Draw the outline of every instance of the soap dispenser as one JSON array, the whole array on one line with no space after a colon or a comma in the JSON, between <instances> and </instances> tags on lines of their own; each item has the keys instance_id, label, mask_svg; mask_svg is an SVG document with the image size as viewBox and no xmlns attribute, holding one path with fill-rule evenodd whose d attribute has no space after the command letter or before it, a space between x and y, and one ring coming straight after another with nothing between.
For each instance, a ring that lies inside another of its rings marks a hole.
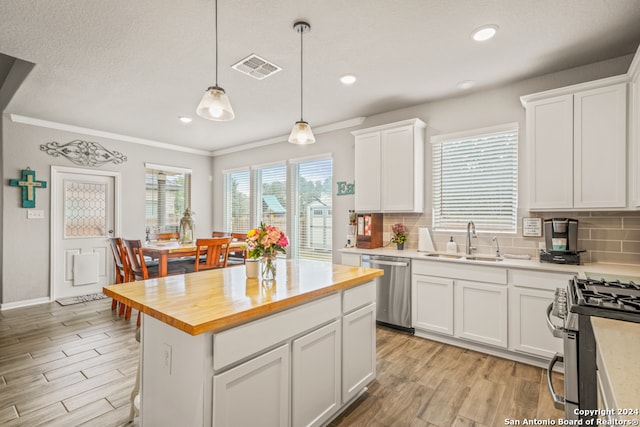
<instances>
[{"instance_id":1,"label":"soap dispenser","mask_svg":"<svg viewBox=\"0 0 640 427\"><path fill-rule=\"evenodd\" d=\"M450 241L447 243L446 250L447 253L456 253L457 251L457 246L455 242L454 241L452 236L450 236Z\"/></svg>"}]
</instances>

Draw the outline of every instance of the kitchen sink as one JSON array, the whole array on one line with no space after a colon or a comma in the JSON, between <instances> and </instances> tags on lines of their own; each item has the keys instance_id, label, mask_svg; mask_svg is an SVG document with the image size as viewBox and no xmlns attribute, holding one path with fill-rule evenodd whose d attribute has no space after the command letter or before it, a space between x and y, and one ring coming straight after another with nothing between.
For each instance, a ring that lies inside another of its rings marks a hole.
<instances>
[{"instance_id":1,"label":"kitchen sink","mask_svg":"<svg viewBox=\"0 0 640 427\"><path fill-rule=\"evenodd\" d=\"M463 259L474 261L483 261L496 262L503 261L503 258L488 256L468 256L460 258Z\"/></svg>"},{"instance_id":2,"label":"kitchen sink","mask_svg":"<svg viewBox=\"0 0 640 427\"><path fill-rule=\"evenodd\" d=\"M423 255L426 257L433 258L453 259L460 260L487 262L498 262L503 261L503 257L498 257L487 255L472 255L468 256L463 254L439 253L428 253Z\"/></svg>"},{"instance_id":3,"label":"kitchen sink","mask_svg":"<svg viewBox=\"0 0 640 427\"><path fill-rule=\"evenodd\" d=\"M424 256L428 257L437 258L459 259L462 259L463 257L459 255L455 254L450 254L432 253L424 254Z\"/></svg>"}]
</instances>

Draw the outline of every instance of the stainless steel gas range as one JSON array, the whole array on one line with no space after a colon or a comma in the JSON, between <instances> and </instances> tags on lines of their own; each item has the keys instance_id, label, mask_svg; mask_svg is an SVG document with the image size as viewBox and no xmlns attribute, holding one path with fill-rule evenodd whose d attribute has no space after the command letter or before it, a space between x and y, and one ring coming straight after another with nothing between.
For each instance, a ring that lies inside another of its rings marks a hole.
<instances>
[{"instance_id":1,"label":"stainless steel gas range","mask_svg":"<svg viewBox=\"0 0 640 427\"><path fill-rule=\"evenodd\" d=\"M549 364L548 373L548 384L556 407L564 409L566 419L590 419L594 417L584 410L597 409L596 354L596 344L590 319L591 316L605 317L625 321L640 322L640 285L630 282L581 279L574 277L568 284L566 289L560 288L556 290L554 301L547 309L547 322L554 336L564 340L564 354L556 354ZM551 381L551 371L558 362L564 362L564 397L556 392ZM551 316L561 320L561 324L553 324Z\"/></svg>"}]
</instances>

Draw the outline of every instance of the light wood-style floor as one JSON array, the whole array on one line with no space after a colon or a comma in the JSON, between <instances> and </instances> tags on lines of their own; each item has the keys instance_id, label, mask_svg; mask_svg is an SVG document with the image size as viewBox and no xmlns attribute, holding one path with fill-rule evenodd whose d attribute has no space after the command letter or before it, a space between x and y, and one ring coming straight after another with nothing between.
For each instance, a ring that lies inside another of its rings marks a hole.
<instances>
[{"instance_id":1,"label":"light wood-style floor","mask_svg":"<svg viewBox=\"0 0 640 427\"><path fill-rule=\"evenodd\" d=\"M63 307L55 303L0 312L0 426L136 426L128 422L130 393L134 384L139 350L135 337L135 310L129 322L110 312L111 300L106 299ZM546 384L546 372L538 368L418 338L384 328L378 328L378 378L369 386L369 390L330 426L488 426L505 425L504 419L558 419L563 413L553 408ZM561 388L561 376L557 386Z\"/></svg>"}]
</instances>

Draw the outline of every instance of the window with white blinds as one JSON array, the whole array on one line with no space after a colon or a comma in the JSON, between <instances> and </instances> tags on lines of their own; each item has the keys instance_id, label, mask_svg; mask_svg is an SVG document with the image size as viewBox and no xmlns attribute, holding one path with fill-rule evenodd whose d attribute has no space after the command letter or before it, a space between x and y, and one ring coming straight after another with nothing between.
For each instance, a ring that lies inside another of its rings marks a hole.
<instances>
[{"instance_id":1,"label":"window with white blinds","mask_svg":"<svg viewBox=\"0 0 640 427\"><path fill-rule=\"evenodd\" d=\"M146 164L145 181L145 226L152 232L174 232L179 230L179 225L186 208L191 206L191 170L168 166Z\"/></svg>"},{"instance_id":2,"label":"window with white blinds","mask_svg":"<svg viewBox=\"0 0 640 427\"><path fill-rule=\"evenodd\" d=\"M225 231L241 233L246 233L252 228L250 220L250 170L244 170L242 171L230 172L225 174L225 197L224 201L225 211L224 217L225 225Z\"/></svg>"},{"instance_id":3,"label":"window with white blinds","mask_svg":"<svg viewBox=\"0 0 640 427\"><path fill-rule=\"evenodd\" d=\"M473 221L478 231L516 233L517 224L518 124L514 123L500 126L455 134L432 136L433 182L433 229L440 231L466 230L467 222Z\"/></svg>"},{"instance_id":4,"label":"window with white blinds","mask_svg":"<svg viewBox=\"0 0 640 427\"><path fill-rule=\"evenodd\" d=\"M262 222L268 225L277 226L286 233L287 219L287 176L286 165L281 165L265 167L254 170L255 188L255 218L257 218L256 225Z\"/></svg>"},{"instance_id":5,"label":"window with white blinds","mask_svg":"<svg viewBox=\"0 0 640 427\"><path fill-rule=\"evenodd\" d=\"M224 202L225 232L245 232L259 225L261 221L269 225L275 225L282 229L289 237L290 245L287 249L287 257L332 261L332 159L328 154L316 157L290 160L285 164L255 166L249 169L224 172L225 193Z\"/></svg>"},{"instance_id":6,"label":"window with white blinds","mask_svg":"<svg viewBox=\"0 0 640 427\"><path fill-rule=\"evenodd\" d=\"M295 202L295 207L292 220L292 235L296 238L290 239L292 252L296 258L332 261L332 158L297 162L291 165L293 181L292 198Z\"/></svg>"}]
</instances>

